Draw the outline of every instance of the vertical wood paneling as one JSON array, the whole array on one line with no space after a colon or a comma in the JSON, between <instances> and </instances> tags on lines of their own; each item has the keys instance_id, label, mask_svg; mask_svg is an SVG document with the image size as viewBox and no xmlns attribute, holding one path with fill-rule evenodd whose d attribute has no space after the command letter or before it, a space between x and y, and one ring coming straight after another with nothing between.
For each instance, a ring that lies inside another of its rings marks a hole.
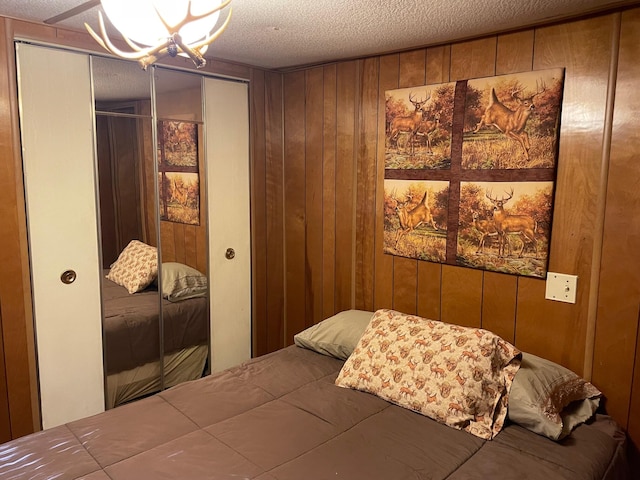
<instances>
[{"instance_id":1,"label":"vertical wood paneling","mask_svg":"<svg viewBox=\"0 0 640 480\"><path fill-rule=\"evenodd\" d=\"M182 263L186 263L185 240L185 224L179 224L173 223L173 236L175 256L175 261ZM163 248L163 244L161 244L161 248Z\"/></svg>"},{"instance_id":2,"label":"vertical wood paneling","mask_svg":"<svg viewBox=\"0 0 640 480\"><path fill-rule=\"evenodd\" d=\"M426 82L429 84L444 82L449 81L450 72L451 52L451 48L448 44L444 46L434 47L426 50Z\"/></svg>"},{"instance_id":3,"label":"vertical wood paneling","mask_svg":"<svg viewBox=\"0 0 640 480\"><path fill-rule=\"evenodd\" d=\"M173 223L161 221L160 224L160 232L161 256L162 262L173 262L177 261L177 256L175 248L174 233Z\"/></svg>"},{"instance_id":4,"label":"vertical wood paneling","mask_svg":"<svg viewBox=\"0 0 640 480\"><path fill-rule=\"evenodd\" d=\"M301 71L284 75L284 127L287 134L284 140L284 185L285 295L285 344L293 344L293 335L306 327L305 293L307 280L305 260L305 223L306 219L305 158L305 72Z\"/></svg>"},{"instance_id":5,"label":"vertical wood paneling","mask_svg":"<svg viewBox=\"0 0 640 480\"><path fill-rule=\"evenodd\" d=\"M251 72L250 91L250 104L251 158L250 162L251 196L252 263L252 342L254 354L259 355L267 353L267 281L268 277L266 251L267 238L266 225L267 216L266 195L266 122L265 99L266 95L265 76L263 71L255 70Z\"/></svg>"},{"instance_id":6,"label":"vertical wood paneling","mask_svg":"<svg viewBox=\"0 0 640 480\"><path fill-rule=\"evenodd\" d=\"M354 61L337 64L337 127L336 184L336 293L336 309L339 311L352 308L353 243L354 225L354 182L356 173L355 165L356 115L356 100L358 96L358 87L357 80L358 76L359 62Z\"/></svg>"},{"instance_id":7,"label":"vertical wood paneling","mask_svg":"<svg viewBox=\"0 0 640 480\"><path fill-rule=\"evenodd\" d=\"M492 331L511 343L515 343L515 329L516 299L518 280L516 276L502 274L490 272L484 272L483 277L482 306L482 319L481 324L482 328Z\"/></svg>"},{"instance_id":8,"label":"vertical wood paneling","mask_svg":"<svg viewBox=\"0 0 640 480\"><path fill-rule=\"evenodd\" d=\"M574 314L575 310L575 305L559 302L545 300L545 282L542 280L524 277L519 277L518 282L516 327L515 345L522 350L548 359L561 364L580 374L583 365L584 337L584 325L578 324Z\"/></svg>"},{"instance_id":9,"label":"vertical wood paneling","mask_svg":"<svg viewBox=\"0 0 640 480\"><path fill-rule=\"evenodd\" d=\"M528 71L532 69L534 42L534 30L528 30L519 32L497 36L497 48L495 74L500 75L511 73L522 72Z\"/></svg>"},{"instance_id":10,"label":"vertical wood paneling","mask_svg":"<svg viewBox=\"0 0 640 480\"><path fill-rule=\"evenodd\" d=\"M192 268L197 268L197 250L196 231L196 227L192 225L186 225L185 228L184 246L185 250L185 264L194 267Z\"/></svg>"},{"instance_id":11,"label":"vertical wood paneling","mask_svg":"<svg viewBox=\"0 0 640 480\"><path fill-rule=\"evenodd\" d=\"M629 397L634 387L636 401L640 392L640 382L632 382L635 357L636 377L640 368L640 359L636 352L640 303L640 202L640 164L637 159L640 148L640 135L637 124L640 112L640 93L636 85L640 76L640 67L638 60L640 53L640 9L623 14L621 25L617 83L606 205L596 329L596 338L594 354L593 381L598 387L608 392L606 403L607 411L621 421L631 415L630 424L640 424L638 401L632 403L629 411Z\"/></svg>"},{"instance_id":12,"label":"vertical wood paneling","mask_svg":"<svg viewBox=\"0 0 640 480\"><path fill-rule=\"evenodd\" d=\"M380 56L379 69L378 116L378 130L376 164L377 179L375 207L377 219L375 230L375 261L374 284L374 299L373 310L393 307L393 279L394 257L383 253L384 235L384 220L377 213L383 211L384 201L385 142L385 127L386 123L385 110L385 91L397 88L399 75L399 54Z\"/></svg>"},{"instance_id":13,"label":"vertical wood paneling","mask_svg":"<svg viewBox=\"0 0 640 480\"><path fill-rule=\"evenodd\" d=\"M451 81L489 76L495 75L496 57L496 37L488 37L481 39L453 44L451 47L451 64L450 79Z\"/></svg>"},{"instance_id":14,"label":"vertical wood paneling","mask_svg":"<svg viewBox=\"0 0 640 480\"><path fill-rule=\"evenodd\" d=\"M573 23L542 28L536 31L533 69L566 67L554 212L548 270L579 275L577 300L575 305L544 300L544 281L520 279L518 291L518 313L516 321L516 341L523 350L538 349L538 354L561 363L582 375L584 356L586 324L595 221L601 162L603 129L614 17L610 15ZM527 287L534 283L537 296L533 297ZM556 332L551 338L541 333L550 331Z\"/></svg>"},{"instance_id":15,"label":"vertical wood paneling","mask_svg":"<svg viewBox=\"0 0 640 480\"><path fill-rule=\"evenodd\" d=\"M428 262L419 262L418 269L418 281L417 290L418 288L417 311L418 315L427 318L437 320L441 320L441 295L442 273L442 265L438 263Z\"/></svg>"},{"instance_id":16,"label":"vertical wood paneling","mask_svg":"<svg viewBox=\"0 0 640 480\"><path fill-rule=\"evenodd\" d=\"M417 304L418 268L417 261L410 258L394 257L393 280L393 309L406 313L417 314Z\"/></svg>"},{"instance_id":17,"label":"vertical wood paneling","mask_svg":"<svg viewBox=\"0 0 640 480\"><path fill-rule=\"evenodd\" d=\"M4 341L2 329L2 305L0 301L0 444L10 440L11 440L11 424L8 393L4 349Z\"/></svg>"},{"instance_id":18,"label":"vertical wood paneling","mask_svg":"<svg viewBox=\"0 0 640 480\"><path fill-rule=\"evenodd\" d=\"M448 323L452 323L472 327L481 327L482 294L482 286L483 272L479 270L475 270L449 265L443 265L442 270L442 291L441 320Z\"/></svg>"},{"instance_id":19,"label":"vertical wood paneling","mask_svg":"<svg viewBox=\"0 0 640 480\"><path fill-rule=\"evenodd\" d=\"M336 157L337 142L336 137L337 92L336 88L337 76L336 65L330 65L323 68L323 135L322 139L323 145L323 188L322 192L323 198L322 220L323 242L322 258L323 266L323 318L327 318L336 312L335 292L336 260Z\"/></svg>"},{"instance_id":20,"label":"vertical wood paneling","mask_svg":"<svg viewBox=\"0 0 640 480\"><path fill-rule=\"evenodd\" d=\"M39 425L39 417L36 378L33 321L31 309L30 282L27 247L26 222L22 176L22 168L19 138L17 95L13 42L13 28L18 22L0 18L0 100L4 108L0 108L0 216L2 223L0 230L0 263L2 270L0 277L0 297L2 304L2 334L4 341L4 356L12 436L17 437L33 432Z\"/></svg>"},{"instance_id":21,"label":"vertical wood paneling","mask_svg":"<svg viewBox=\"0 0 640 480\"><path fill-rule=\"evenodd\" d=\"M305 325L309 326L323 320L323 238L322 219L323 185L322 140L324 119L323 115L324 77L323 68L319 67L305 71L305 153L306 197L305 238L306 242L305 257L306 281L305 289L306 311Z\"/></svg>"},{"instance_id":22,"label":"vertical wood paneling","mask_svg":"<svg viewBox=\"0 0 640 480\"><path fill-rule=\"evenodd\" d=\"M283 77L279 74L268 72L265 76L265 84L266 164L265 168L266 200L266 252L268 277L267 286L267 351L273 351L284 346L284 317L285 313L284 298L284 210L283 197L284 193L283 174L283 135L284 121L282 109L283 101Z\"/></svg>"},{"instance_id":23,"label":"vertical wood paneling","mask_svg":"<svg viewBox=\"0 0 640 480\"><path fill-rule=\"evenodd\" d=\"M377 176L376 165L378 125L378 92L379 62L377 58L364 59L361 75L361 84L360 117L357 122L360 126L357 156L357 171L356 244L355 308L365 310L373 310L375 255L376 192Z\"/></svg>"}]
</instances>

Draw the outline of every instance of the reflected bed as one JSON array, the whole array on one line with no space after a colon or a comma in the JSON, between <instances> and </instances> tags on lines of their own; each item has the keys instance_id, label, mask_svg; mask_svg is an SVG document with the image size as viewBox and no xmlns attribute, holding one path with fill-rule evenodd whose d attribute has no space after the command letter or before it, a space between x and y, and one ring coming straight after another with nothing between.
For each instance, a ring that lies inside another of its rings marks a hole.
<instances>
[{"instance_id":1,"label":"reflected bed","mask_svg":"<svg viewBox=\"0 0 640 480\"><path fill-rule=\"evenodd\" d=\"M107 409L160 390L160 337L158 317L159 305L159 291L153 284L140 292L131 295L127 289L103 277L104 334L107 381ZM164 331L163 331L165 387L200 377L204 370L208 353L208 301L205 296L172 302L163 298L162 302Z\"/></svg>"}]
</instances>

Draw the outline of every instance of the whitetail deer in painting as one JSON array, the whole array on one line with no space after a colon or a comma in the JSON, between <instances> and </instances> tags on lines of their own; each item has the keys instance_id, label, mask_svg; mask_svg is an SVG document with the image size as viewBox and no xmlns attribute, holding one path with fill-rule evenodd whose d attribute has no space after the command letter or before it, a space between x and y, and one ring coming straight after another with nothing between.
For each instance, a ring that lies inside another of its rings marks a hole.
<instances>
[{"instance_id":1,"label":"whitetail deer in painting","mask_svg":"<svg viewBox=\"0 0 640 480\"><path fill-rule=\"evenodd\" d=\"M403 203L398 202L396 209L400 222L400 228L397 230L395 244L396 249L401 238L412 231L421 224L429 224L436 230L438 230L429 206L428 207L429 195L429 191L426 190L420 203L416 206L409 210L407 207L407 203L412 199L412 195L407 195L407 201Z\"/></svg>"},{"instance_id":2,"label":"whitetail deer in painting","mask_svg":"<svg viewBox=\"0 0 640 480\"><path fill-rule=\"evenodd\" d=\"M543 82L539 84L536 81L536 93L528 97L520 98L523 88L511 90L511 96L517 103L516 109L512 110L504 105L498 98L494 88L492 88L488 105L480 121L476 126L472 133L477 133L484 126L494 126L508 137L518 141L522 147L526 159L529 160L529 152L530 146L529 137L525 129L527 121L535 107L533 101L534 98L542 93L546 90L546 86Z\"/></svg>"},{"instance_id":3,"label":"whitetail deer in painting","mask_svg":"<svg viewBox=\"0 0 640 480\"><path fill-rule=\"evenodd\" d=\"M482 219L484 220L479 219L479 213L475 211L472 214L473 224L476 229L481 235L476 253L484 253L484 248L487 237L498 237L498 232L495 225L494 220Z\"/></svg>"},{"instance_id":4,"label":"whitetail deer in painting","mask_svg":"<svg viewBox=\"0 0 640 480\"><path fill-rule=\"evenodd\" d=\"M511 215L504 210L504 204L508 202L513 196L513 187L506 197L498 199L492 197L489 191L486 192L486 196L494 206L493 218L495 227L499 235L499 255L503 255L505 242L509 243L506 234L519 234L523 236L522 246L518 254L521 258L527 241L533 244L536 259L538 255L537 244L535 235L537 228L537 222L531 217L527 215Z\"/></svg>"},{"instance_id":5,"label":"whitetail deer in painting","mask_svg":"<svg viewBox=\"0 0 640 480\"><path fill-rule=\"evenodd\" d=\"M440 119L440 113L436 113L431 119L426 119L426 112L423 112L423 118L418 127L416 131L416 135L425 137L427 143L428 153L433 153L431 141L431 136L439 129Z\"/></svg>"},{"instance_id":6,"label":"whitetail deer in painting","mask_svg":"<svg viewBox=\"0 0 640 480\"><path fill-rule=\"evenodd\" d=\"M427 92L427 97L423 100L416 100L413 95L413 93L410 93L409 100L415 107L414 111L410 116L404 116L394 117L390 124L390 129L389 142L395 142L398 147L398 138L401 132L406 133L408 137L407 141L410 146L412 155L413 153L413 140L417 130L423 117L422 108L427 103L431 96L431 92Z\"/></svg>"}]
</instances>

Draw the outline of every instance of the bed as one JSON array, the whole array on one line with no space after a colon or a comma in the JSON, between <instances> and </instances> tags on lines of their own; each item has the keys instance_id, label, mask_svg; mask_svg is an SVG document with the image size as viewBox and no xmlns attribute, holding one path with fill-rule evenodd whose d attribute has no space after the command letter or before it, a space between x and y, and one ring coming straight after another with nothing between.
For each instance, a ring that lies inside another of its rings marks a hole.
<instances>
[{"instance_id":1,"label":"bed","mask_svg":"<svg viewBox=\"0 0 640 480\"><path fill-rule=\"evenodd\" d=\"M160 366L159 307L159 292L157 286L152 284L140 292L131 294L123 287L104 277L102 288L107 384L106 409L110 408L161 390L161 366L164 377L164 386L169 387L185 381L202 377L208 355L208 301L206 297L189 298L175 303L163 298L162 305L164 344L164 365Z\"/></svg>"},{"instance_id":2,"label":"bed","mask_svg":"<svg viewBox=\"0 0 640 480\"><path fill-rule=\"evenodd\" d=\"M372 325L378 315L397 315L391 311L351 312L325 321L332 328L313 328L296 336L296 344L219 373L179 385L155 395L103 413L20 438L0 446L0 479L45 478L80 479L193 479L317 480L334 478L371 480L524 478L531 479L626 479L629 474L625 454L625 435L610 417L598 413L575 425L558 440L550 439L551 429L541 434L506 418L501 430L487 440L465 430L467 421L451 426L417 411L417 395L409 396L414 408L401 407L402 399L386 400L381 396L339 383L357 365L364 378L377 372L366 370L367 359L380 359L378 348L390 340L389 331L409 337L417 317L398 330L385 330L384 325ZM512 393L525 362L516 352L515 362L524 361L512 380ZM415 335L412 343L422 352L425 347L415 340L427 341L426 335ZM456 331L456 335L484 334L478 330ZM466 343L462 351L484 355ZM400 353L392 342L386 352ZM371 378L364 382L370 386L376 382ZM592 394L588 382L580 382ZM399 368L392 358L387 364ZM454 348L445 351L450 358ZM419 367L407 367L414 373ZM336 334L336 324L343 325Z\"/></svg>"},{"instance_id":3,"label":"bed","mask_svg":"<svg viewBox=\"0 0 640 480\"><path fill-rule=\"evenodd\" d=\"M204 373L209 347L209 318L207 277L191 266L176 262L162 262L159 276L157 248L137 240L131 240L108 270L104 272L102 284L104 348L105 368L107 377L105 408L109 409L185 381L199 378ZM162 322L160 322L160 298L162 298Z\"/></svg>"}]
</instances>

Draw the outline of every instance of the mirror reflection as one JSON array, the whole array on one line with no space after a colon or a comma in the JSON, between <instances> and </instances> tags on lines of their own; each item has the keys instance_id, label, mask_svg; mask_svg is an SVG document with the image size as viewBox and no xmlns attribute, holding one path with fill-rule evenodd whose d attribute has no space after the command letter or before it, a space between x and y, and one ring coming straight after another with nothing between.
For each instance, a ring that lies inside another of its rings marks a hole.
<instances>
[{"instance_id":1,"label":"mirror reflection","mask_svg":"<svg viewBox=\"0 0 640 480\"><path fill-rule=\"evenodd\" d=\"M202 152L200 146L202 107L199 101L199 76L155 69L156 99L151 95L152 69L145 73L134 63L102 57L92 57L96 118L96 146L99 183L103 275L103 331L106 384L106 408L111 408L145 396L181 382L202 376L206 369L208 354L208 310L206 234L203 218Z\"/></svg>"},{"instance_id":2,"label":"mirror reflection","mask_svg":"<svg viewBox=\"0 0 640 480\"><path fill-rule=\"evenodd\" d=\"M160 267L163 318L162 329L164 349L164 382L166 387L202 376L208 370L209 346L209 307L207 273L208 257L206 217L206 193L204 172L202 76L158 67L154 71L154 76L157 123L157 180L158 184L161 251L162 262Z\"/></svg>"}]
</instances>

